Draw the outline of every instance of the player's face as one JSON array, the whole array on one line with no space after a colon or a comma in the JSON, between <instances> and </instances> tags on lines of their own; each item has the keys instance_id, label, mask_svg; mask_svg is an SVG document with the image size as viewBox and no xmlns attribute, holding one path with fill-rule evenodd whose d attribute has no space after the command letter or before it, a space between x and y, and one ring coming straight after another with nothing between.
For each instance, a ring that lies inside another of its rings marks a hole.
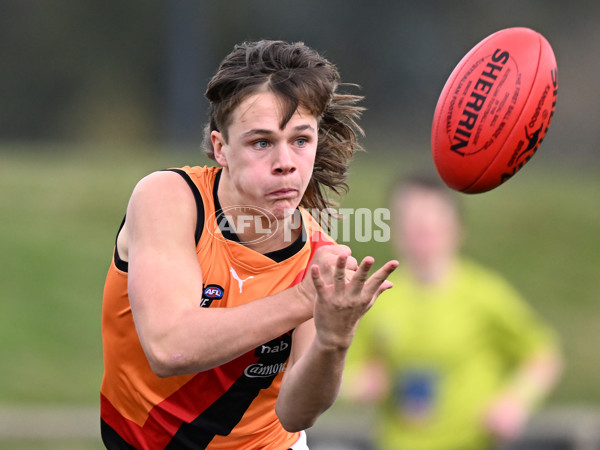
<instances>
[{"instance_id":1,"label":"player's face","mask_svg":"<svg viewBox=\"0 0 600 450\"><path fill-rule=\"evenodd\" d=\"M220 132L213 131L212 138L216 159L224 168L224 176L228 181L227 204L232 205L243 205L256 206L267 209L280 219L298 207L312 175L318 139L317 118L300 106L284 129L280 129L281 118L279 101L273 93L267 91L254 94L243 100L233 113L231 124L228 129L228 142Z\"/></svg>"},{"instance_id":2,"label":"player's face","mask_svg":"<svg viewBox=\"0 0 600 450\"><path fill-rule=\"evenodd\" d=\"M394 228L396 243L405 257L416 263L428 264L441 258L451 257L457 251L460 241L460 225L457 213L447 200L435 192L421 189L411 189L397 196L394 203L395 221Z\"/></svg>"}]
</instances>

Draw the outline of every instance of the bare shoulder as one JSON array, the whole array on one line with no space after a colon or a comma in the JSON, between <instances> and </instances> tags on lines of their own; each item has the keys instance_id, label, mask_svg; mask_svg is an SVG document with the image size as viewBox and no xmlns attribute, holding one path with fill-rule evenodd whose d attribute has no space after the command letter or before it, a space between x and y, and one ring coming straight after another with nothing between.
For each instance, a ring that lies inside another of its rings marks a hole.
<instances>
[{"instance_id":1,"label":"bare shoulder","mask_svg":"<svg viewBox=\"0 0 600 450\"><path fill-rule=\"evenodd\" d=\"M130 207L132 202L137 202L144 203L147 201L152 204L161 204L165 201L178 200L182 201L189 200L193 200L193 196L189 187L183 178L177 173L170 171L158 171L150 174L141 179L134 188L130 201Z\"/></svg>"},{"instance_id":2,"label":"bare shoulder","mask_svg":"<svg viewBox=\"0 0 600 450\"><path fill-rule=\"evenodd\" d=\"M193 194L186 182L179 174L169 171L162 171L149 174L138 182L134 189L129 202L127 214L129 220L130 215L136 216L140 214L146 217L157 218L166 214L179 216L181 214L194 214L195 206Z\"/></svg>"},{"instance_id":3,"label":"bare shoulder","mask_svg":"<svg viewBox=\"0 0 600 450\"><path fill-rule=\"evenodd\" d=\"M164 242L163 238L168 237L170 241L187 236L194 236L194 232L197 216L195 201L191 190L184 179L179 174L169 171L162 171L152 173L141 179L135 187L130 198L127 210L126 220L117 240L118 249L123 259L127 260L131 245L134 241L143 242Z\"/></svg>"}]
</instances>

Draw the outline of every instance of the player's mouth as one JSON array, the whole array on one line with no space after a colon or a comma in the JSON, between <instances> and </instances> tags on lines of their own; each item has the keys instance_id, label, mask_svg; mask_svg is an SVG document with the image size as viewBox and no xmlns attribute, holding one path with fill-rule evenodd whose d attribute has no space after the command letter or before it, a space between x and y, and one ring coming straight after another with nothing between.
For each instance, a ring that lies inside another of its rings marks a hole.
<instances>
[{"instance_id":1,"label":"player's mouth","mask_svg":"<svg viewBox=\"0 0 600 450\"><path fill-rule=\"evenodd\" d=\"M293 188L283 188L273 191L269 192L267 195L268 198L275 199L292 199L296 198L298 194L298 190Z\"/></svg>"}]
</instances>

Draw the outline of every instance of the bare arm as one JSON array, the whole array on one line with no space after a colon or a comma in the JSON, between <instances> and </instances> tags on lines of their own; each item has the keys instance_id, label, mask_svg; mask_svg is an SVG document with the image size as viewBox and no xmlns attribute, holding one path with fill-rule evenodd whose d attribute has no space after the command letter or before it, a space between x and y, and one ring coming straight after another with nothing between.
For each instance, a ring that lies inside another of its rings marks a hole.
<instances>
[{"instance_id":1,"label":"bare arm","mask_svg":"<svg viewBox=\"0 0 600 450\"><path fill-rule=\"evenodd\" d=\"M311 267L311 275L318 294L315 305L314 320L310 321L298 328L298 336L294 337L291 359L291 365L286 371L276 406L276 411L283 426L289 431L303 430L313 425L318 416L331 406L337 397L341 384L346 355L360 319L372 305L379 294L392 285L386 278L398 266L396 261L389 262L380 269L367 280L368 273L374 262L372 258L365 258L350 281L346 282L346 256L340 256L337 261L333 284L327 285L321 276L319 268L315 266Z\"/></svg>"},{"instance_id":2,"label":"bare arm","mask_svg":"<svg viewBox=\"0 0 600 450\"><path fill-rule=\"evenodd\" d=\"M346 374L342 388L341 397L347 401L358 405L369 406L374 405L382 401L391 391L391 378L387 368L383 361L376 358L372 358L364 361L359 364L350 375Z\"/></svg>"},{"instance_id":3,"label":"bare arm","mask_svg":"<svg viewBox=\"0 0 600 450\"><path fill-rule=\"evenodd\" d=\"M220 308L210 309L199 307L202 291L202 273L197 259L194 230L197 218L193 196L187 184L176 174L169 172L158 172L142 180L135 189L129 204L126 223L121 233L120 248L127 257L129 264L128 288L133 315L139 337L150 364L157 375L166 376L202 371L222 364L286 332L312 317L312 300L307 298L307 291L298 286L243 306L225 309Z\"/></svg>"},{"instance_id":4,"label":"bare arm","mask_svg":"<svg viewBox=\"0 0 600 450\"><path fill-rule=\"evenodd\" d=\"M491 405L485 418L487 428L502 441L512 441L520 435L535 406L548 394L558 381L562 368L562 360L558 351L552 347L534 355L523 363L506 387L496 398Z\"/></svg>"}]
</instances>

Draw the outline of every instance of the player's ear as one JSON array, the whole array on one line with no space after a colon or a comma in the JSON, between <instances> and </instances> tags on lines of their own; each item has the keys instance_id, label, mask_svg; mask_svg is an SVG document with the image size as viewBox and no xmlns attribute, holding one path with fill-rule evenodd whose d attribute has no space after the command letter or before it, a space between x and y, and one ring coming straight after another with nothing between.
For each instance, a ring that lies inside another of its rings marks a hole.
<instances>
[{"instance_id":1,"label":"player's ear","mask_svg":"<svg viewBox=\"0 0 600 450\"><path fill-rule=\"evenodd\" d=\"M227 159L225 153L223 152L223 148L226 144L225 138L219 131L213 130L211 133L211 142L213 147L214 157L217 162L223 167L227 167Z\"/></svg>"}]
</instances>

